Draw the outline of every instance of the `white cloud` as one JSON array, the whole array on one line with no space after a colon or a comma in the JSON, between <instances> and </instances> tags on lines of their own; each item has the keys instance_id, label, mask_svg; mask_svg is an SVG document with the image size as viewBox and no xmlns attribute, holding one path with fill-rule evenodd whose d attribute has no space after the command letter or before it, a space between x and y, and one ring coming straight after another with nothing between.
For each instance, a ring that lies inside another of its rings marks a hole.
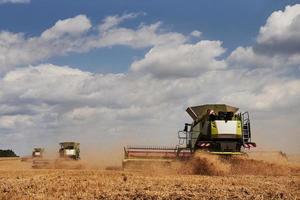
<instances>
[{"instance_id":1,"label":"white cloud","mask_svg":"<svg viewBox=\"0 0 300 200\"><path fill-rule=\"evenodd\" d=\"M137 72L149 73L157 77L183 77L198 76L203 73L209 70L216 70L225 68L225 62L216 58L224 53L225 49L221 47L221 41L207 41L203 40L195 44L187 44L173 45L153 47L145 56L143 59L136 61L132 63L131 70Z\"/></svg>"},{"instance_id":2,"label":"white cloud","mask_svg":"<svg viewBox=\"0 0 300 200\"><path fill-rule=\"evenodd\" d=\"M292 6L287 6L284 11L279 10L272 13L267 20L266 24L260 28L259 33L257 37L257 42L253 46L249 47L239 47L231 53L231 55L226 59L231 66L255 68L259 67L280 69L289 71L289 68L299 68L300 64L300 5L298 4Z\"/></svg>"},{"instance_id":3,"label":"white cloud","mask_svg":"<svg viewBox=\"0 0 300 200\"><path fill-rule=\"evenodd\" d=\"M27 115L15 115L11 116L4 116L0 117L0 127L5 128L13 128L13 129L17 127L19 128L24 127L28 127L33 125L33 120L32 122L31 116Z\"/></svg>"},{"instance_id":4,"label":"white cloud","mask_svg":"<svg viewBox=\"0 0 300 200\"><path fill-rule=\"evenodd\" d=\"M136 17L139 14L127 14L122 16L115 16L107 17L100 26L98 34L94 32L90 21L85 15L80 15L56 22L54 26L46 30L39 37L26 37L26 35L21 33L13 33L5 31L0 32L0 73L6 72L10 69L20 65L33 64L55 56L62 56L72 52L85 52L95 48L110 47L116 45L123 45L135 48L140 48L151 47L156 45L171 44L179 44L183 43L188 39L183 35L176 32L170 32L162 31L160 22L148 25L141 25L136 29L125 28L116 26L124 20Z\"/></svg>"},{"instance_id":5,"label":"white cloud","mask_svg":"<svg viewBox=\"0 0 300 200\"><path fill-rule=\"evenodd\" d=\"M271 115L278 112L287 113L283 110L291 107L296 110L300 108L298 100L300 98L299 79L283 79L271 70L267 71L254 71L243 69L209 70L191 78L158 79L133 72L126 74L95 74L64 66L57 66L49 64L34 66L14 70L6 74L0 81L0 103L5 106L0 107L1 122L0 129L5 130L11 134L20 134L28 131L26 138L36 139L41 136L37 132L44 132L55 131L47 136L56 142L63 139L82 140L83 143L95 140L103 141L105 146L111 142L104 139L102 133L115 135L120 138L115 140L119 141L124 137L135 137L130 141L159 144L176 143L176 131L181 128L185 120L189 120L184 110L188 106L211 102L232 104L246 109L250 109L252 114L263 111ZM164 137L162 132L167 133ZM22 127L21 131L18 127Z\"/></svg>"},{"instance_id":6,"label":"white cloud","mask_svg":"<svg viewBox=\"0 0 300 200\"><path fill-rule=\"evenodd\" d=\"M141 48L161 45L168 44L180 44L184 43L187 39L184 35L174 32L160 32L161 22L156 22L158 23L147 25L142 25L136 30L125 28L113 28L101 33L101 37L95 41L91 41L91 46L96 47L102 47L118 45L122 45L129 46L135 48Z\"/></svg>"},{"instance_id":7,"label":"white cloud","mask_svg":"<svg viewBox=\"0 0 300 200\"><path fill-rule=\"evenodd\" d=\"M140 48L156 46L168 44L181 44L187 41L187 37L182 34L175 32L171 32L163 31L162 24L161 22L157 22L149 25L141 24L136 30L131 28L119 27L118 25L125 20L134 18L145 13L131 13L120 16L109 16L104 19L102 24L100 24L99 28L99 32L100 36L96 39L89 42L88 46L93 47L104 47L118 45L122 45L129 46L135 48Z\"/></svg>"},{"instance_id":8,"label":"white cloud","mask_svg":"<svg viewBox=\"0 0 300 200\"><path fill-rule=\"evenodd\" d=\"M104 19L102 24L100 24L99 28L100 32L104 32L109 30L110 29L114 28L118 25L125 20L130 19L136 18L139 15L143 13L128 13L130 14L125 14L121 16L116 15L112 16L109 16Z\"/></svg>"},{"instance_id":9,"label":"white cloud","mask_svg":"<svg viewBox=\"0 0 300 200\"><path fill-rule=\"evenodd\" d=\"M296 79L288 80L279 80L275 81L271 79L266 79L268 81L264 80L264 85L260 88L256 88L261 84L257 84L252 83L253 87L252 91L247 90L243 91L232 91L231 95L224 96L224 101L234 101L238 102L239 106L247 107L253 110L267 111L268 110L277 109L279 112L283 108L291 107L295 107L296 109L300 108L298 100L300 97L300 80L294 80ZM254 76L252 81L255 81Z\"/></svg>"},{"instance_id":10,"label":"white cloud","mask_svg":"<svg viewBox=\"0 0 300 200\"><path fill-rule=\"evenodd\" d=\"M84 15L79 15L75 17L63 20L59 20L54 26L47 30L42 33L41 38L46 39L55 39L61 37L66 34L72 35L76 36L81 34L89 30L91 27L92 26L90 20Z\"/></svg>"},{"instance_id":11,"label":"white cloud","mask_svg":"<svg viewBox=\"0 0 300 200\"><path fill-rule=\"evenodd\" d=\"M191 32L191 36L196 37L201 37L202 34L203 33L197 30L195 30Z\"/></svg>"},{"instance_id":12,"label":"white cloud","mask_svg":"<svg viewBox=\"0 0 300 200\"><path fill-rule=\"evenodd\" d=\"M70 37L59 38L54 40L47 40L43 38L36 37L28 38L22 34L16 34L8 32L2 31L0 34L0 71L4 72L17 66L29 64L37 62L48 58L57 55L63 55L69 52L74 52L83 51L79 49L83 44L85 40L79 39L75 40Z\"/></svg>"},{"instance_id":13,"label":"white cloud","mask_svg":"<svg viewBox=\"0 0 300 200\"><path fill-rule=\"evenodd\" d=\"M257 40L258 45L255 47L263 53L274 53L293 54L295 53L300 54L300 5L298 4L292 6L287 6L284 11L278 10L280 11L273 12L267 20L266 24L260 28L259 34Z\"/></svg>"},{"instance_id":14,"label":"white cloud","mask_svg":"<svg viewBox=\"0 0 300 200\"><path fill-rule=\"evenodd\" d=\"M0 0L0 4L11 3L29 3L32 1L30 0Z\"/></svg>"},{"instance_id":15,"label":"white cloud","mask_svg":"<svg viewBox=\"0 0 300 200\"><path fill-rule=\"evenodd\" d=\"M233 51L227 59L227 61L231 67L244 68L242 67L255 68L268 68L272 67L273 68L281 68L284 63L287 67L288 66L294 63L289 63L288 58L284 56L278 55L269 56L266 54L260 54L253 50L253 47L238 47Z\"/></svg>"}]
</instances>

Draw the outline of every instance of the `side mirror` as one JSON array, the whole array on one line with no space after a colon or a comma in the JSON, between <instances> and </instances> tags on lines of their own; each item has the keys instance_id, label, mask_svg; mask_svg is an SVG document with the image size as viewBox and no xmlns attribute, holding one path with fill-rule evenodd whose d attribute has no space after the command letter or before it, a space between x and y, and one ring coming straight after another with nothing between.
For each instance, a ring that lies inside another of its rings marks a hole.
<instances>
[{"instance_id":1,"label":"side mirror","mask_svg":"<svg viewBox=\"0 0 300 200\"><path fill-rule=\"evenodd\" d=\"M184 127L184 131L183 129L184 132L188 132L188 124L186 123Z\"/></svg>"}]
</instances>

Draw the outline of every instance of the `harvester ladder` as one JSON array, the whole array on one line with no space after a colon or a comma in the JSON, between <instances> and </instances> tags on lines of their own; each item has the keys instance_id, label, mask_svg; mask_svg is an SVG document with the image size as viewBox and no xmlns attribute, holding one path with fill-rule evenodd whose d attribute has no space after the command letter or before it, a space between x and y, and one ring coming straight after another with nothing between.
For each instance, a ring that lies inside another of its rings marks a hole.
<instances>
[{"instance_id":1,"label":"harvester ladder","mask_svg":"<svg viewBox=\"0 0 300 200\"><path fill-rule=\"evenodd\" d=\"M183 131L178 131L178 136L179 142L177 146L184 149L191 149L192 143L191 145L192 139L192 132L191 132L187 130L181 130Z\"/></svg>"},{"instance_id":2,"label":"harvester ladder","mask_svg":"<svg viewBox=\"0 0 300 200\"><path fill-rule=\"evenodd\" d=\"M243 142L251 142L251 136L250 121L249 113L248 112L244 112L243 114L242 112L242 130L243 138Z\"/></svg>"}]
</instances>

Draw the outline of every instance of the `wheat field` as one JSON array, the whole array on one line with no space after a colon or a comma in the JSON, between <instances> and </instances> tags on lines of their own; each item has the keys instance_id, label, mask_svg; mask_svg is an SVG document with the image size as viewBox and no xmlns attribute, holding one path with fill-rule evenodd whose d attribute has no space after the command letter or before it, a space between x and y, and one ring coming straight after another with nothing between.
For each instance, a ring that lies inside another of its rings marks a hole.
<instances>
[{"instance_id":1,"label":"wheat field","mask_svg":"<svg viewBox=\"0 0 300 200\"><path fill-rule=\"evenodd\" d=\"M256 175L228 174L215 176L201 175L188 175L161 173L151 170L146 170L137 172L117 170L107 170L99 168L63 169L31 169L31 162L22 162L19 160L2 160L0 163L0 199L59 199L163 199L300 199L300 174L297 170L287 174L266 175L260 174Z\"/></svg>"}]
</instances>

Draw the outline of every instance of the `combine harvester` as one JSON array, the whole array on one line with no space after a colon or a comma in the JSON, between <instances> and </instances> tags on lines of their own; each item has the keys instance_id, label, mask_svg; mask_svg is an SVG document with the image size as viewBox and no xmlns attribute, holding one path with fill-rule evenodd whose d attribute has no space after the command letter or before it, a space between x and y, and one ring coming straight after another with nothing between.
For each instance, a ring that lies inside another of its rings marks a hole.
<instances>
[{"instance_id":1,"label":"combine harvester","mask_svg":"<svg viewBox=\"0 0 300 200\"><path fill-rule=\"evenodd\" d=\"M44 158L43 155L44 150L40 152L40 156L33 160L33 168L79 168L82 166L78 163L74 163L73 161L76 161L80 159L80 144L75 142L61 142L60 145L59 154L59 158L54 160ZM33 155L35 152L34 150Z\"/></svg>"},{"instance_id":2,"label":"combine harvester","mask_svg":"<svg viewBox=\"0 0 300 200\"><path fill-rule=\"evenodd\" d=\"M79 162L80 158L80 143L72 142L62 142L61 144L60 142L59 157L60 158L55 161L55 168L56 168L77 169L82 168L82 164Z\"/></svg>"},{"instance_id":3,"label":"combine harvester","mask_svg":"<svg viewBox=\"0 0 300 200\"><path fill-rule=\"evenodd\" d=\"M219 155L226 158L230 157L233 155L242 155L246 154L244 149L249 149L256 146L255 142L251 142L251 134L249 112L238 113L238 108L223 104L208 104L192 107L188 107L186 110L193 120L192 124L186 123L184 129L184 130L178 132L179 144L174 147L154 147L132 146L128 146L124 148L125 157L122 163L123 169L135 168L137 166L147 166L153 164L161 163L163 165L168 165L175 161L187 161L191 160L196 152L202 152Z\"/></svg>"},{"instance_id":4,"label":"combine harvester","mask_svg":"<svg viewBox=\"0 0 300 200\"><path fill-rule=\"evenodd\" d=\"M32 160L33 158L32 163L33 163L32 168L46 168L50 165L51 161L48 159L46 159L44 158L45 150L44 148L34 148L32 154Z\"/></svg>"},{"instance_id":5,"label":"combine harvester","mask_svg":"<svg viewBox=\"0 0 300 200\"><path fill-rule=\"evenodd\" d=\"M26 162L33 161L35 159L39 159L43 158L44 152L44 148L40 148L40 147L38 148L34 148L32 152L31 156L25 156L21 158L21 161Z\"/></svg>"},{"instance_id":6,"label":"combine harvester","mask_svg":"<svg viewBox=\"0 0 300 200\"><path fill-rule=\"evenodd\" d=\"M44 148L34 148L32 154L32 158L42 158L44 154L44 150L45 152Z\"/></svg>"},{"instance_id":7,"label":"combine harvester","mask_svg":"<svg viewBox=\"0 0 300 200\"><path fill-rule=\"evenodd\" d=\"M79 160L80 158L80 143L72 142L63 142L59 144L61 145L60 146L59 153L60 158L70 160Z\"/></svg>"}]
</instances>

